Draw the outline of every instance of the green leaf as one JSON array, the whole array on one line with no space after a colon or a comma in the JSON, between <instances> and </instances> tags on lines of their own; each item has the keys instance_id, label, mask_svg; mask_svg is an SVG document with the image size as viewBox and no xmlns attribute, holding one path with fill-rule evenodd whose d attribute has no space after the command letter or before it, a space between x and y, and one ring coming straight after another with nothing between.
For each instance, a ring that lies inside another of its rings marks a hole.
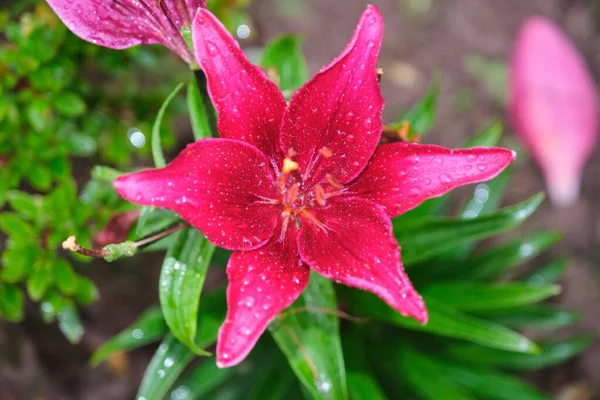
<instances>
[{"instance_id":1,"label":"green leaf","mask_svg":"<svg viewBox=\"0 0 600 400\"><path fill-rule=\"evenodd\" d=\"M358 400L362 399L377 400L385 400L386 397L369 368L369 363L366 356L368 353L356 329L349 334L348 333L343 336L343 348L345 349L346 369L350 398Z\"/></svg>"},{"instance_id":2,"label":"green leaf","mask_svg":"<svg viewBox=\"0 0 600 400\"><path fill-rule=\"evenodd\" d=\"M437 100L440 89L440 79L435 76L427 92L401 119L401 121L409 121L410 125L409 139L416 137L418 135L423 136L431 130L435 122ZM399 128L402 124L402 122L393 126Z\"/></svg>"},{"instance_id":3,"label":"green leaf","mask_svg":"<svg viewBox=\"0 0 600 400\"><path fill-rule=\"evenodd\" d=\"M276 38L265 47L261 62L261 67L266 70L272 69L276 69L279 79L279 86L282 91L289 90L295 90L304 84L308 78L307 68L304 56L302 50L303 39L301 37L292 35L283 35Z\"/></svg>"},{"instance_id":4,"label":"green leaf","mask_svg":"<svg viewBox=\"0 0 600 400\"><path fill-rule=\"evenodd\" d=\"M73 303L70 299L65 299L62 306L57 315L59 328L64 335L71 343L75 344L79 342L84 332L77 310Z\"/></svg>"},{"instance_id":5,"label":"green leaf","mask_svg":"<svg viewBox=\"0 0 600 400\"><path fill-rule=\"evenodd\" d=\"M198 310L201 292L212 255L214 247L198 230L191 228L178 232L176 241L169 249L164 260L160 276L159 294L161 306L165 320L174 336L198 355L210 355L206 351L196 345L195 341Z\"/></svg>"},{"instance_id":6,"label":"green leaf","mask_svg":"<svg viewBox=\"0 0 600 400\"><path fill-rule=\"evenodd\" d=\"M491 367L520 371L530 371L543 369L563 363L579 354L593 343L593 339L592 335L581 335L565 340L542 343L538 344L541 350L538 355L513 353L484 347L471 344L455 344L448 347L443 351L452 357L460 360L478 365L483 365Z\"/></svg>"},{"instance_id":7,"label":"green leaf","mask_svg":"<svg viewBox=\"0 0 600 400\"><path fill-rule=\"evenodd\" d=\"M38 258L41 257L41 251L39 247L33 244L26 243L21 245L8 247L2 254L2 261L3 267L0 271L0 279L9 283L14 283L19 282L25 278L28 277L32 270L33 265Z\"/></svg>"},{"instance_id":8,"label":"green leaf","mask_svg":"<svg viewBox=\"0 0 600 400\"><path fill-rule=\"evenodd\" d=\"M50 107L48 103L42 100L35 100L30 103L27 109L27 119L36 132L42 132L48 125L49 120L51 117L51 111Z\"/></svg>"},{"instance_id":9,"label":"green leaf","mask_svg":"<svg viewBox=\"0 0 600 400\"><path fill-rule=\"evenodd\" d=\"M389 362L393 367L397 374L408 387L420 398L426 400L465 400L474 399L476 398L458 385L449 378L442 367L429 358L409 347L405 346L400 346L391 354L387 354L390 358Z\"/></svg>"},{"instance_id":10,"label":"green leaf","mask_svg":"<svg viewBox=\"0 0 600 400\"><path fill-rule=\"evenodd\" d=\"M95 284L89 279L84 277L78 276L77 279L77 291L75 294L75 298L78 303L84 305L88 305L95 301L99 297L99 293L97 288Z\"/></svg>"},{"instance_id":11,"label":"green leaf","mask_svg":"<svg viewBox=\"0 0 600 400\"><path fill-rule=\"evenodd\" d=\"M34 188L40 191L45 191L49 190L52 183L52 177L51 170L47 166L43 165L35 165L30 168L28 173L27 178L31 184Z\"/></svg>"},{"instance_id":12,"label":"green leaf","mask_svg":"<svg viewBox=\"0 0 600 400\"><path fill-rule=\"evenodd\" d=\"M188 111L190 115L190 120L195 140L198 140L211 137L214 131L216 134L215 125L216 115L208 94L206 84L206 77L202 71L194 71L194 72L188 84L187 93L187 101Z\"/></svg>"},{"instance_id":13,"label":"green leaf","mask_svg":"<svg viewBox=\"0 0 600 400\"><path fill-rule=\"evenodd\" d=\"M460 147L464 148L483 147L492 147L497 145L499 141L503 131L503 127L502 123L498 121L494 121L480 131L474 136L470 138Z\"/></svg>"},{"instance_id":14,"label":"green leaf","mask_svg":"<svg viewBox=\"0 0 600 400\"><path fill-rule=\"evenodd\" d=\"M89 363L92 365L97 365L116 353L129 351L143 346L158 340L168 333L168 328L164 320L160 307L151 307L142 313L138 319L130 326L115 336L105 343L93 353Z\"/></svg>"},{"instance_id":15,"label":"green leaf","mask_svg":"<svg viewBox=\"0 0 600 400\"><path fill-rule=\"evenodd\" d=\"M24 192L13 190L8 193L7 199L12 209L27 220L35 223L39 221L40 215L40 204L33 195Z\"/></svg>"},{"instance_id":16,"label":"green leaf","mask_svg":"<svg viewBox=\"0 0 600 400\"><path fill-rule=\"evenodd\" d=\"M144 396L146 400L161 399L195 355L187 346L178 341L172 334L168 334L158 348L144 375L137 397ZM195 342L198 347L202 348L211 345L216 341L219 327L225 318L226 309L225 290L219 289L204 296L199 309Z\"/></svg>"},{"instance_id":17,"label":"green leaf","mask_svg":"<svg viewBox=\"0 0 600 400\"><path fill-rule=\"evenodd\" d=\"M149 364L147 368L137 393L136 398L138 399L142 398L146 400L161 400L170 388L194 357L194 354L189 350L187 346L178 341L172 334L168 334L162 341Z\"/></svg>"},{"instance_id":18,"label":"green leaf","mask_svg":"<svg viewBox=\"0 0 600 400\"><path fill-rule=\"evenodd\" d=\"M513 282L507 283L485 284L470 282L442 282L425 287L419 292L424 296L461 311L480 311L511 308L539 302L549 297L559 294L562 289L557 285L537 285Z\"/></svg>"},{"instance_id":19,"label":"green leaf","mask_svg":"<svg viewBox=\"0 0 600 400\"><path fill-rule=\"evenodd\" d=\"M54 275L55 282L58 288L64 293L68 295L73 295L77 290L78 286L78 281L77 276L71 265L65 260L61 258L56 258L53 263Z\"/></svg>"},{"instance_id":20,"label":"green leaf","mask_svg":"<svg viewBox=\"0 0 600 400\"><path fill-rule=\"evenodd\" d=\"M27 280L27 291L31 299L35 301L39 301L45 295L46 291L52 282L53 278L51 271L46 263L37 263L34 270Z\"/></svg>"},{"instance_id":21,"label":"green leaf","mask_svg":"<svg viewBox=\"0 0 600 400\"><path fill-rule=\"evenodd\" d=\"M505 192L512 178L514 170L513 168L509 167L495 178L487 182L476 185L472 198L464 208L461 216L464 218L474 218L481 215L487 215L497 210L501 202ZM471 246L467 249L470 250Z\"/></svg>"},{"instance_id":22,"label":"green leaf","mask_svg":"<svg viewBox=\"0 0 600 400\"><path fill-rule=\"evenodd\" d=\"M372 294L361 291L347 289L343 292L345 301L350 307L353 314L372 318L408 329L425 332L441 336L464 340L494 348L503 349L515 352L534 353L538 350L538 346L523 335L497 324L463 313L429 298L424 298L429 314L429 320L427 324L423 325L410 318L404 317L388 306L381 300Z\"/></svg>"},{"instance_id":23,"label":"green leaf","mask_svg":"<svg viewBox=\"0 0 600 400\"><path fill-rule=\"evenodd\" d=\"M78 133L70 133L68 140L66 144L70 154L75 156L84 157L90 157L94 155L97 151L97 142L95 138L89 135Z\"/></svg>"},{"instance_id":24,"label":"green leaf","mask_svg":"<svg viewBox=\"0 0 600 400\"><path fill-rule=\"evenodd\" d=\"M524 202L501 210L496 213L471 219L436 218L432 217L420 219L411 223L402 224L394 220L394 234L403 249L402 259L406 265L431 258L449 249L498 234L514 228L520 224L534 212L543 200L543 194L539 194Z\"/></svg>"},{"instance_id":25,"label":"green leaf","mask_svg":"<svg viewBox=\"0 0 600 400\"><path fill-rule=\"evenodd\" d=\"M465 387L481 398L500 400L550 400L550 397L540 392L529 384L519 380L511 376L494 372L479 369L475 370L446 363L446 367L449 375L458 383Z\"/></svg>"},{"instance_id":26,"label":"green leaf","mask_svg":"<svg viewBox=\"0 0 600 400\"><path fill-rule=\"evenodd\" d=\"M45 323L49 324L55 320L59 312L63 307L65 300L65 298L58 293L58 292L54 290L50 290L44 297L44 298L40 305L40 312L43 319Z\"/></svg>"},{"instance_id":27,"label":"green leaf","mask_svg":"<svg viewBox=\"0 0 600 400\"><path fill-rule=\"evenodd\" d=\"M550 284L556 282L562 275L566 269L568 262L567 258L563 257L555 260L551 262L544 266L537 268L525 277L525 281L529 283L539 285L546 284Z\"/></svg>"},{"instance_id":28,"label":"green leaf","mask_svg":"<svg viewBox=\"0 0 600 400\"><path fill-rule=\"evenodd\" d=\"M54 97L53 105L56 111L63 115L67 117L77 117L81 115L86 111L86 107L85 103L82 98L78 95L74 93L70 92L60 92Z\"/></svg>"},{"instance_id":29,"label":"green leaf","mask_svg":"<svg viewBox=\"0 0 600 400\"><path fill-rule=\"evenodd\" d=\"M332 282L312 272L308 285L298 300L272 323L269 328L278 346L286 356L294 372L309 393L316 399L348 399L344 363L339 331L339 319L335 316L322 310L337 310L335 295Z\"/></svg>"},{"instance_id":30,"label":"green leaf","mask_svg":"<svg viewBox=\"0 0 600 400\"><path fill-rule=\"evenodd\" d=\"M150 235L165 230L176 222L180 220L179 216L173 212L168 210L148 206L142 207L135 231L135 235L136 241Z\"/></svg>"},{"instance_id":31,"label":"green leaf","mask_svg":"<svg viewBox=\"0 0 600 400\"><path fill-rule=\"evenodd\" d=\"M36 236L34 229L30 224L26 222L16 214L7 212L0 214L0 227L5 233L14 238L14 240L20 242L29 240Z\"/></svg>"},{"instance_id":32,"label":"green leaf","mask_svg":"<svg viewBox=\"0 0 600 400\"><path fill-rule=\"evenodd\" d=\"M228 368L222 369L217 367L214 359L208 359L184 376L184 378L176 384L171 392L170 399L185 400L190 400L208 398L209 393L223 384L235 375L235 368Z\"/></svg>"},{"instance_id":33,"label":"green leaf","mask_svg":"<svg viewBox=\"0 0 600 400\"><path fill-rule=\"evenodd\" d=\"M531 234L526 237L522 237L502 243L487 250L482 254L472 257L464 262L461 270L454 275L455 279L459 279L463 278L471 280L492 280L498 277L508 270L517 266L533 258L542 252L556 244L563 236L557 232L538 231Z\"/></svg>"},{"instance_id":34,"label":"green leaf","mask_svg":"<svg viewBox=\"0 0 600 400\"><path fill-rule=\"evenodd\" d=\"M581 318L581 312L562 310L546 305L533 305L517 308L519 309L512 308L508 309L488 311L484 313L480 313L480 315L493 322L513 328L521 328L530 327L552 329L569 326L578 322Z\"/></svg>"},{"instance_id":35,"label":"green leaf","mask_svg":"<svg viewBox=\"0 0 600 400\"><path fill-rule=\"evenodd\" d=\"M1 282L0 283L0 316L4 317L7 321L16 322L22 320L23 316L24 299L22 291L16 286Z\"/></svg>"},{"instance_id":36,"label":"green leaf","mask_svg":"<svg viewBox=\"0 0 600 400\"><path fill-rule=\"evenodd\" d=\"M153 160L156 168L160 168L166 166L166 163L162 148L160 137L160 133L162 121L167 108L171 102L179 92L184 85L183 83L180 83L166 99L160 109L157 115L152 131L152 136L151 143Z\"/></svg>"},{"instance_id":37,"label":"green leaf","mask_svg":"<svg viewBox=\"0 0 600 400\"><path fill-rule=\"evenodd\" d=\"M99 181L111 183L117 178L125 173L113 168L104 166L95 166L92 168L91 175L92 179Z\"/></svg>"}]
</instances>

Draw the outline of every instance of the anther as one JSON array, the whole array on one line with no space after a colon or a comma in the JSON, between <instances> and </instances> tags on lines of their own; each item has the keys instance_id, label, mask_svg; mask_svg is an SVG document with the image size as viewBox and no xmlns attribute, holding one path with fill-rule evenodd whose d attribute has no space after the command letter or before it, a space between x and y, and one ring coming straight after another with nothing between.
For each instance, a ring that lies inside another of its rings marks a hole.
<instances>
[{"instance_id":1,"label":"anther","mask_svg":"<svg viewBox=\"0 0 600 400\"><path fill-rule=\"evenodd\" d=\"M376 68L377 80L380 85L382 77L382 76L384 73L384 72L383 68Z\"/></svg>"},{"instance_id":2,"label":"anther","mask_svg":"<svg viewBox=\"0 0 600 400\"><path fill-rule=\"evenodd\" d=\"M345 186L335 179L331 174L327 173L325 177L326 177L327 182L334 188L340 190L338 189L343 189Z\"/></svg>"},{"instance_id":3,"label":"anther","mask_svg":"<svg viewBox=\"0 0 600 400\"><path fill-rule=\"evenodd\" d=\"M283 161L283 165L282 172L284 174L288 174L294 171L298 170L299 166L297 162L294 161L289 158L285 158Z\"/></svg>"},{"instance_id":4,"label":"anther","mask_svg":"<svg viewBox=\"0 0 600 400\"><path fill-rule=\"evenodd\" d=\"M401 140L405 142L409 142L410 123L408 120L404 120L402 123L400 130L398 131L398 135Z\"/></svg>"},{"instance_id":5,"label":"anther","mask_svg":"<svg viewBox=\"0 0 600 400\"><path fill-rule=\"evenodd\" d=\"M332 157L333 153L331 149L325 146L319 150L319 151L322 156L326 158L328 158Z\"/></svg>"},{"instance_id":6,"label":"anther","mask_svg":"<svg viewBox=\"0 0 600 400\"><path fill-rule=\"evenodd\" d=\"M325 197L325 193L323 187L319 184L317 184L314 188L314 192L315 198L317 202L320 206L325 206L326 202Z\"/></svg>"},{"instance_id":7,"label":"anther","mask_svg":"<svg viewBox=\"0 0 600 400\"><path fill-rule=\"evenodd\" d=\"M291 158L295 157L298 153L292 148L291 147L288 151L288 157Z\"/></svg>"}]
</instances>

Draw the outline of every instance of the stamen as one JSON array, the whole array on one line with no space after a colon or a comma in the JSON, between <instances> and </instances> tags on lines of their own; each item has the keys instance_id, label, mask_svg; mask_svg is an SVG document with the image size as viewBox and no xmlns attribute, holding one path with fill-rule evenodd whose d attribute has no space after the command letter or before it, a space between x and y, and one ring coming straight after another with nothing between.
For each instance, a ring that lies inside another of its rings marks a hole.
<instances>
[{"instance_id":1,"label":"stamen","mask_svg":"<svg viewBox=\"0 0 600 400\"><path fill-rule=\"evenodd\" d=\"M380 85L382 77L382 76L384 73L384 72L383 68L377 68L376 71L377 76L377 80Z\"/></svg>"},{"instance_id":2,"label":"stamen","mask_svg":"<svg viewBox=\"0 0 600 400\"><path fill-rule=\"evenodd\" d=\"M402 141L407 142L409 141L410 121L406 120L405 119L402 123L400 130L398 131L398 135Z\"/></svg>"},{"instance_id":3,"label":"stamen","mask_svg":"<svg viewBox=\"0 0 600 400\"><path fill-rule=\"evenodd\" d=\"M298 183L294 183L287 194L286 204L291 207L292 207L295 201L297 200L299 191L299 187Z\"/></svg>"},{"instance_id":4,"label":"stamen","mask_svg":"<svg viewBox=\"0 0 600 400\"><path fill-rule=\"evenodd\" d=\"M325 193L323 187L319 184L317 184L314 188L314 192L315 198L317 202L320 206L325 206L326 202L325 197Z\"/></svg>"},{"instance_id":5,"label":"stamen","mask_svg":"<svg viewBox=\"0 0 600 400\"><path fill-rule=\"evenodd\" d=\"M319 151L322 156L326 158L328 158L332 157L333 153L331 149L325 146L319 150Z\"/></svg>"},{"instance_id":6,"label":"stamen","mask_svg":"<svg viewBox=\"0 0 600 400\"><path fill-rule=\"evenodd\" d=\"M289 222L290 216L290 212L286 211L285 210L282 214L283 219L281 232L280 235L279 242L283 242L285 238L286 233Z\"/></svg>"},{"instance_id":7,"label":"stamen","mask_svg":"<svg viewBox=\"0 0 600 400\"><path fill-rule=\"evenodd\" d=\"M285 158L283 161L283 165L282 172L284 174L288 174L294 171L298 170L299 166L297 162L294 161L289 158Z\"/></svg>"},{"instance_id":8,"label":"stamen","mask_svg":"<svg viewBox=\"0 0 600 400\"><path fill-rule=\"evenodd\" d=\"M295 157L298 153L292 148L291 147L288 151L288 157L291 158Z\"/></svg>"},{"instance_id":9,"label":"stamen","mask_svg":"<svg viewBox=\"0 0 600 400\"><path fill-rule=\"evenodd\" d=\"M326 179L329 184L330 185L336 189L341 190L339 189L344 189L345 186L335 179L331 174L327 173L326 175Z\"/></svg>"}]
</instances>

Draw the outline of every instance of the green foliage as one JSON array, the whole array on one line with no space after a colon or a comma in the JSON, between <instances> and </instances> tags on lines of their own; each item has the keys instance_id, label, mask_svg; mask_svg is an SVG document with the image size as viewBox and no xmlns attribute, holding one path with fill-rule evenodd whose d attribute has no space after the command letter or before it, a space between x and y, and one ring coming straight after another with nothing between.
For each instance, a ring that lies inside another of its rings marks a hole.
<instances>
[{"instance_id":1,"label":"green foliage","mask_svg":"<svg viewBox=\"0 0 600 400\"><path fill-rule=\"evenodd\" d=\"M261 67L267 71L274 70L279 80L279 86L282 91L293 91L297 89L308 79L306 62L302 53L302 40L299 36L282 35L265 47L261 63ZM285 53L284 57L280 56Z\"/></svg>"},{"instance_id":2,"label":"green foliage","mask_svg":"<svg viewBox=\"0 0 600 400\"><path fill-rule=\"evenodd\" d=\"M429 321L425 326L396 312L373 294L338 286L314 273L300 298L274 320L246 361L234 368L219 370L213 361L204 349L214 345L226 312L226 289L203 290L211 262L221 266L228 252L216 251L201 233L188 227L141 248L145 251L167 250L159 280L160 305L147 309L138 320L99 348L89 362L95 366L113 355L160 341L135 397L148 400L209 398L216 399L377 399L394 398L449 399L544 399L548 397L514 375L515 371L539 370L575 357L591 343L587 335L535 343L518 330L522 328L544 328L547 333L577 321L579 314L540 303L561 291L556 282L566 267L565 258L539 266L534 258L561 240L556 232L538 231L481 247L481 241L509 232L522 224L539 207L544 195L536 195L519 204L498 209L513 172L509 169L496 178L475 188L473 198L458 212L450 212L450 195L428 201L393 222L394 234L402 246L402 258L429 311ZM125 170L134 157L149 158L149 145L137 151L131 138L151 129L146 121L154 120L151 151L156 166L165 166L169 139L165 109L171 104L179 109L182 104L176 96L182 85L166 97L172 86L142 93L131 71L157 65L153 53L143 49L117 53L83 43L66 32L44 5L19 18L0 17L9 44L0 50L0 169L0 230L6 236L0 272L0 316L12 322L23 319L25 295L40 303L40 313L47 324L56 321L67 339L76 343L84 332L75 305L92 303L99 295L93 282L81 275L83 257L62 253L61 242L75 232L79 244L92 248L92 238L116 211L132 210L113 192L112 181L122 173L110 167L96 167L80 194L73 178L75 157L92 157ZM265 48L262 67L276 70L281 88L289 94L307 79L300 38L283 35ZM215 116L200 72L195 72L187 87L187 106L195 141L215 134ZM134 241L163 231L181 222L173 212L143 207L138 222L123 243L108 247L131 255L139 250ZM439 83L436 78L428 92L401 120L411 122L410 138L425 134L434 125ZM232 28L241 22L243 1L213 1L208 4ZM95 72L109 71L119 90L92 85L81 71L90 59ZM495 123L480 132L464 146L493 146L499 142L503 127ZM513 272L526 261L532 266L526 274ZM337 298L348 313L338 311Z\"/></svg>"},{"instance_id":3,"label":"green foliage","mask_svg":"<svg viewBox=\"0 0 600 400\"><path fill-rule=\"evenodd\" d=\"M120 166L127 166L136 158L149 156L149 146L135 148L126 132L134 127L141 132L150 132L150 122L169 88L148 85L135 79L143 70L151 70L164 61L155 50L139 49L123 52L116 52L86 43L70 33L44 2L22 2L8 11L0 10L0 29L4 34L0 40L0 232L7 240L1 245L0 292L0 317L13 321L23 319L24 290L33 301L41 302L40 311L46 323L58 320L59 326L69 340L77 342L83 332L75 304L91 304L99 295L93 282L81 275L81 262L90 260L77 255L71 256L61 250L61 242L76 232L78 244L91 248L93 234L101 229L113 213L128 206L118 199L110 185L94 178L79 197L74 177L75 171L90 164L81 157L92 158ZM163 142L169 148L173 143L167 129L162 129Z\"/></svg>"}]
</instances>

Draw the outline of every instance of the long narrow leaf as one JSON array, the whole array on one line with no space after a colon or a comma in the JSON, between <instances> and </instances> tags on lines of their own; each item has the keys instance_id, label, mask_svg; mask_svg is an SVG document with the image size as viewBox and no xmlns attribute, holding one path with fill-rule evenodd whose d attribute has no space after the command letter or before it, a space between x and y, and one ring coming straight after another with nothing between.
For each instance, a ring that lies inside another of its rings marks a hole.
<instances>
[{"instance_id":1,"label":"long narrow leaf","mask_svg":"<svg viewBox=\"0 0 600 400\"><path fill-rule=\"evenodd\" d=\"M179 92L183 86L183 83L180 83L166 99L160 109L157 115L152 131L151 145L153 160L156 168L164 167L166 163L162 148L160 137L160 131L165 112L170 103Z\"/></svg>"},{"instance_id":2,"label":"long narrow leaf","mask_svg":"<svg viewBox=\"0 0 600 400\"><path fill-rule=\"evenodd\" d=\"M517 307L541 301L549 297L559 294L561 290L560 286L556 285L536 285L524 283L514 283L516 282L493 284L486 284L470 282L444 282L429 286L423 289L420 293L428 298L432 298L439 302L457 309L461 311L480 311L500 309L504 309L512 307Z\"/></svg>"},{"instance_id":3,"label":"long narrow leaf","mask_svg":"<svg viewBox=\"0 0 600 400\"><path fill-rule=\"evenodd\" d=\"M146 400L161 400L165 394L187 366L194 358L194 354L189 350L187 346L178 341L172 334L168 334L159 346L145 372L144 377L140 385L136 398L142 398Z\"/></svg>"},{"instance_id":4,"label":"long narrow leaf","mask_svg":"<svg viewBox=\"0 0 600 400\"><path fill-rule=\"evenodd\" d=\"M556 232L538 231L523 237L506 242L487 250L483 253L466 260L461 271L454 274L454 279L485 280L493 280L497 278L507 271L531 259L552 246L561 240L562 235Z\"/></svg>"},{"instance_id":5,"label":"long narrow leaf","mask_svg":"<svg viewBox=\"0 0 600 400\"><path fill-rule=\"evenodd\" d=\"M456 359L475 364L518 371L525 371L538 370L560 364L572 358L580 353L592 343L593 339L592 335L581 335L565 340L538 344L541 350L538 355L513 353L470 344L458 344L447 347L445 352Z\"/></svg>"},{"instance_id":6,"label":"long narrow leaf","mask_svg":"<svg viewBox=\"0 0 600 400\"><path fill-rule=\"evenodd\" d=\"M388 306L375 296L365 292L348 289L342 292L345 302L350 306L352 314L372 318L408 329L431 333L436 335L469 341L493 348L502 349L515 352L534 353L538 351L538 347L531 341L519 333L494 323L463 313L429 298L424 298L429 312L429 320L427 324L423 325L410 318L404 317Z\"/></svg>"},{"instance_id":7,"label":"long narrow leaf","mask_svg":"<svg viewBox=\"0 0 600 400\"><path fill-rule=\"evenodd\" d=\"M477 240L492 236L514 228L519 225L535 211L543 199L543 194L539 194L524 202L501 210L493 214L471 219L424 218L409 224L400 224L394 220L394 234L403 248L402 257L406 265L429 259L449 249Z\"/></svg>"},{"instance_id":8,"label":"long narrow leaf","mask_svg":"<svg viewBox=\"0 0 600 400\"><path fill-rule=\"evenodd\" d=\"M275 341L286 356L293 370L308 392L316 399L348 399L344 362L340 338L338 318L332 314L337 308L332 282L318 275L313 273L307 286L300 298L277 319L271 324L270 329Z\"/></svg>"},{"instance_id":9,"label":"long narrow leaf","mask_svg":"<svg viewBox=\"0 0 600 400\"><path fill-rule=\"evenodd\" d=\"M195 141L210 137L216 132L215 127L215 111L210 101L206 86L206 77L202 71L195 71L192 76L188 84L187 93L187 105L190 116L190 120Z\"/></svg>"},{"instance_id":10,"label":"long narrow leaf","mask_svg":"<svg viewBox=\"0 0 600 400\"><path fill-rule=\"evenodd\" d=\"M145 311L133 324L115 336L105 343L93 353L89 363L96 365L105 360L115 353L128 351L158 340L168 333L168 328L165 322L161 311L159 307L151 307Z\"/></svg>"},{"instance_id":11,"label":"long narrow leaf","mask_svg":"<svg viewBox=\"0 0 600 400\"><path fill-rule=\"evenodd\" d=\"M167 253L160 274L159 294L161 306L166 323L175 337L190 348L193 352L199 355L209 355L206 351L196 345L195 340L199 302L202 289L214 247L199 231L190 228L178 232L176 240Z\"/></svg>"},{"instance_id":12,"label":"long narrow leaf","mask_svg":"<svg viewBox=\"0 0 600 400\"><path fill-rule=\"evenodd\" d=\"M524 328L529 327L550 329L554 329L569 326L575 324L581 319L581 312L575 311L560 310L548 305L533 305L522 307L517 309L513 308L487 311L478 314L489 320L512 328Z\"/></svg>"}]
</instances>

